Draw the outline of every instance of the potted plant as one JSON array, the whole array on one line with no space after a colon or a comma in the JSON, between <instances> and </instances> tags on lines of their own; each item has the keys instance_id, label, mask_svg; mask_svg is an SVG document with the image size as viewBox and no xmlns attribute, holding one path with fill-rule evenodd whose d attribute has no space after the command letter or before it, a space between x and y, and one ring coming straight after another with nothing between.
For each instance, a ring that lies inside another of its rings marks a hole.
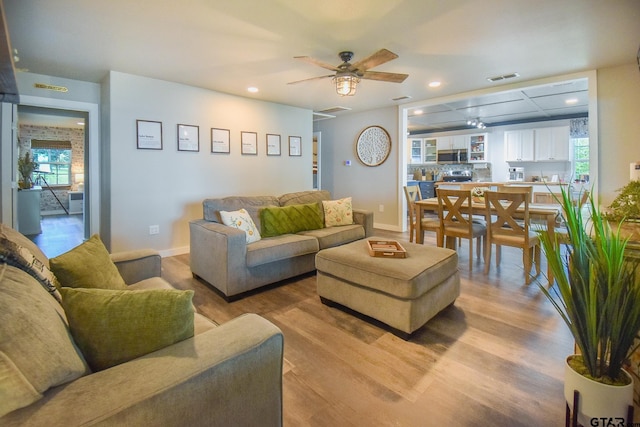
<instances>
[{"instance_id":1,"label":"potted plant","mask_svg":"<svg viewBox=\"0 0 640 427\"><path fill-rule=\"evenodd\" d=\"M27 151L24 156L18 158L18 170L20 175L19 184L19 189L28 189L32 188L34 184L32 177L33 172L37 169L38 165L31 157L30 153L31 152Z\"/></svg>"},{"instance_id":2,"label":"potted plant","mask_svg":"<svg viewBox=\"0 0 640 427\"><path fill-rule=\"evenodd\" d=\"M597 206L591 193L588 203L590 218L584 219L581 208L563 187L559 201L562 207L561 220L566 227L566 237L551 239L544 230L539 233L541 245L556 281L548 290L542 283L538 285L558 312L572 333L579 354L567 357L565 371L565 399L581 425L591 425L591 419L600 418L626 420L629 406L633 404L633 380L623 367L640 326L640 285L636 276L638 262L625 256L627 240L621 236L620 228L611 226ZM578 408L574 408L574 390L579 392ZM611 400L620 395L618 404ZM594 387L596 395L592 391L584 387Z\"/></svg>"},{"instance_id":3,"label":"potted plant","mask_svg":"<svg viewBox=\"0 0 640 427\"><path fill-rule=\"evenodd\" d=\"M632 180L626 185L618 190L619 194L607 209L604 215L607 220L614 223L621 224L624 236L629 236L631 241L640 241L640 180Z\"/></svg>"}]
</instances>

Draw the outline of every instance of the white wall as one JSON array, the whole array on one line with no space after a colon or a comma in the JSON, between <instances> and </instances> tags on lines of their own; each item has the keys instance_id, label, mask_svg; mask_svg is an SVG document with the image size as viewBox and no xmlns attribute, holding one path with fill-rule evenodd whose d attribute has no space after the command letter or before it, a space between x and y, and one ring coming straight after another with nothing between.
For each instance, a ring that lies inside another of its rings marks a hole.
<instances>
[{"instance_id":1,"label":"white wall","mask_svg":"<svg viewBox=\"0 0 640 427\"><path fill-rule=\"evenodd\" d=\"M202 217L202 202L204 198L237 195L278 195L288 192L312 189L312 111L224 94L194 87L112 71L103 84L104 117L107 128L103 133L103 140L110 145L103 161L109 165L108 189L110 204L108 215L112 251L116 251L150 247L160 250L165 255L187 252L189 248L188 221ZM136 119L162 121L163 150L137 150L136 135ZM177 151L177 124L200 126L200 152ZM210 131L212 127L230 129L231 154L212 154L210 148ZM242 155L240 151L240 131L258 132L258 155ZM266 133L281 134L281 156L266 156ZM288 156L288 136L302 137L302 157ZM160 235L149 235L149 225L159 225Z\"/></svg>"},{"instance_id":2,"label":"white wall","mask_svg":"<svg viewBox=\"0 0 640 427\"><path fill-rule=\"evenodd\" d=\"M597 70L598 88L599 138L600 150L600 201L603 206L608 206L617 195L617 190L629 182L629 166L631 162L640 161L640 74L637 63L602 69Z\"/></svg>"},{"instance_id":3,"label":"white wall","mask_svg":"<svg viewBox=\"0 0 640 427\"><path fill-rule=\"evenodd\" d=\"M397 141L398 130L397 107L380 109L352 114L332 119L315 122L314 130L321 132L322 138L321 160L323 189L329 190L334 198L352 196L354 207L374 211L374 225L379 228L397 230L399 222L399 196L401 192L401 184L398 178L398 156L402 155L402 144ZM355 151L355 144L361 131L372 125L380 126L387 130L392 140L391 154L383 164L375 167L366 166L358 161ZM351 166L345 166L345 160L351 160ZM379 206L384 206L384 211L380 213Z\"/></svg>"}]
</instances>

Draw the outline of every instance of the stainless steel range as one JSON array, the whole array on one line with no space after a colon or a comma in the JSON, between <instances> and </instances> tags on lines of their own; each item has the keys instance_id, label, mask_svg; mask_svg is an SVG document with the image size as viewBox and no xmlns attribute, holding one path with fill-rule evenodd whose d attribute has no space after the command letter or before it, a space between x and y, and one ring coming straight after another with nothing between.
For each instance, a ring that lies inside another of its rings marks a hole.
<instances>
[{"instance_id":1,"label":"stainless steel range","mask_svg":"<svg viewBox=\"0 0 640 427\"><path fill-rule=\"evenodd\" d=\"M467 182L472 181L472 171L466 170L454 170L452 171L446 171L443 177L443 181L448 182Z\"/></svg>"}]
</instances>

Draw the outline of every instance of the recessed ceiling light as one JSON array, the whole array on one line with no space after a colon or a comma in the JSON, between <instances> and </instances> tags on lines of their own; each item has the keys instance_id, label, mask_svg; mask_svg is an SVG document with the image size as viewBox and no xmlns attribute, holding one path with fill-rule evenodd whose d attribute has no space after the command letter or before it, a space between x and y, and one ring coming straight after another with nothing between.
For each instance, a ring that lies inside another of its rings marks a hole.
<instances>
[{"instance_id":1,"label":"recessed ceiling light","mask_svg":"<svg viewBox=\"0 0 640 427\"><path fill-rule=\"evenodd\" d=\"M77 122L77 125L84 126L85 123L83 122Z\"/></svg>"},{"instance_id":2,"label":"recessed ceiling light","mask_svg":"<svg viewBox=\"0 0 640 427\"><path fill-rule=\"evenodd\" d=\"M441 83L440 81L433 81L428 84L429 87L434 88L438 87L442 84Z\"/></svg>"},{"instance_id":3,"label":"recessed ceiling light","mask_svg":"<svg viewBox=\"0 0 640 427\"><path fill-rule=\"evenodd\" d=\"M565 103L571 105L571 104L575 104L579 101L578 100L577 98L571 98L566 100L565 99Z\"/></svg>"},{"instance_id":4,"label":"recessed ceiling light","mask_svg":"<svg viewBox=\"0 0 640 427\"><path fill-rule=\"evenodd\" d=\"M417 109L419 110L414 110L414 114L416 115L420 115L423 114L423 110Z\"/></svg>"},{"instance_id":5,"label":"recessed ceiling light","mask_svg":"<svg viewBox=\"0 0 640 427\"><path fill-rule=\"evenodd\" d=\"M257 87L252 87L254 86L247 88L248 92L253 93L257 93L259 91Z\"/></svg>"}]
</instances>

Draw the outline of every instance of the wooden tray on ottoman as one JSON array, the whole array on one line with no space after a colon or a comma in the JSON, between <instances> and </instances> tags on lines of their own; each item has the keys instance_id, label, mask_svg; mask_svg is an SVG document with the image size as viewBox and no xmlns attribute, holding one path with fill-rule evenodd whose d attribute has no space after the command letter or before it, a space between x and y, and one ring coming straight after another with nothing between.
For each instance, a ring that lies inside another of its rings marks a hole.
<instances>
[{"instance_id":1,"label":"wooden tray on ottoman","mask_svg":"<svg viewBox=\"0 0 640 427\"><path fill-rule=\"evenodd\" d=\"M392 240L367 240L368 249L370 256L375 257L398 258L405 258L407 254L405 249L398 241Z\"/></svg>"}]
</instances>

